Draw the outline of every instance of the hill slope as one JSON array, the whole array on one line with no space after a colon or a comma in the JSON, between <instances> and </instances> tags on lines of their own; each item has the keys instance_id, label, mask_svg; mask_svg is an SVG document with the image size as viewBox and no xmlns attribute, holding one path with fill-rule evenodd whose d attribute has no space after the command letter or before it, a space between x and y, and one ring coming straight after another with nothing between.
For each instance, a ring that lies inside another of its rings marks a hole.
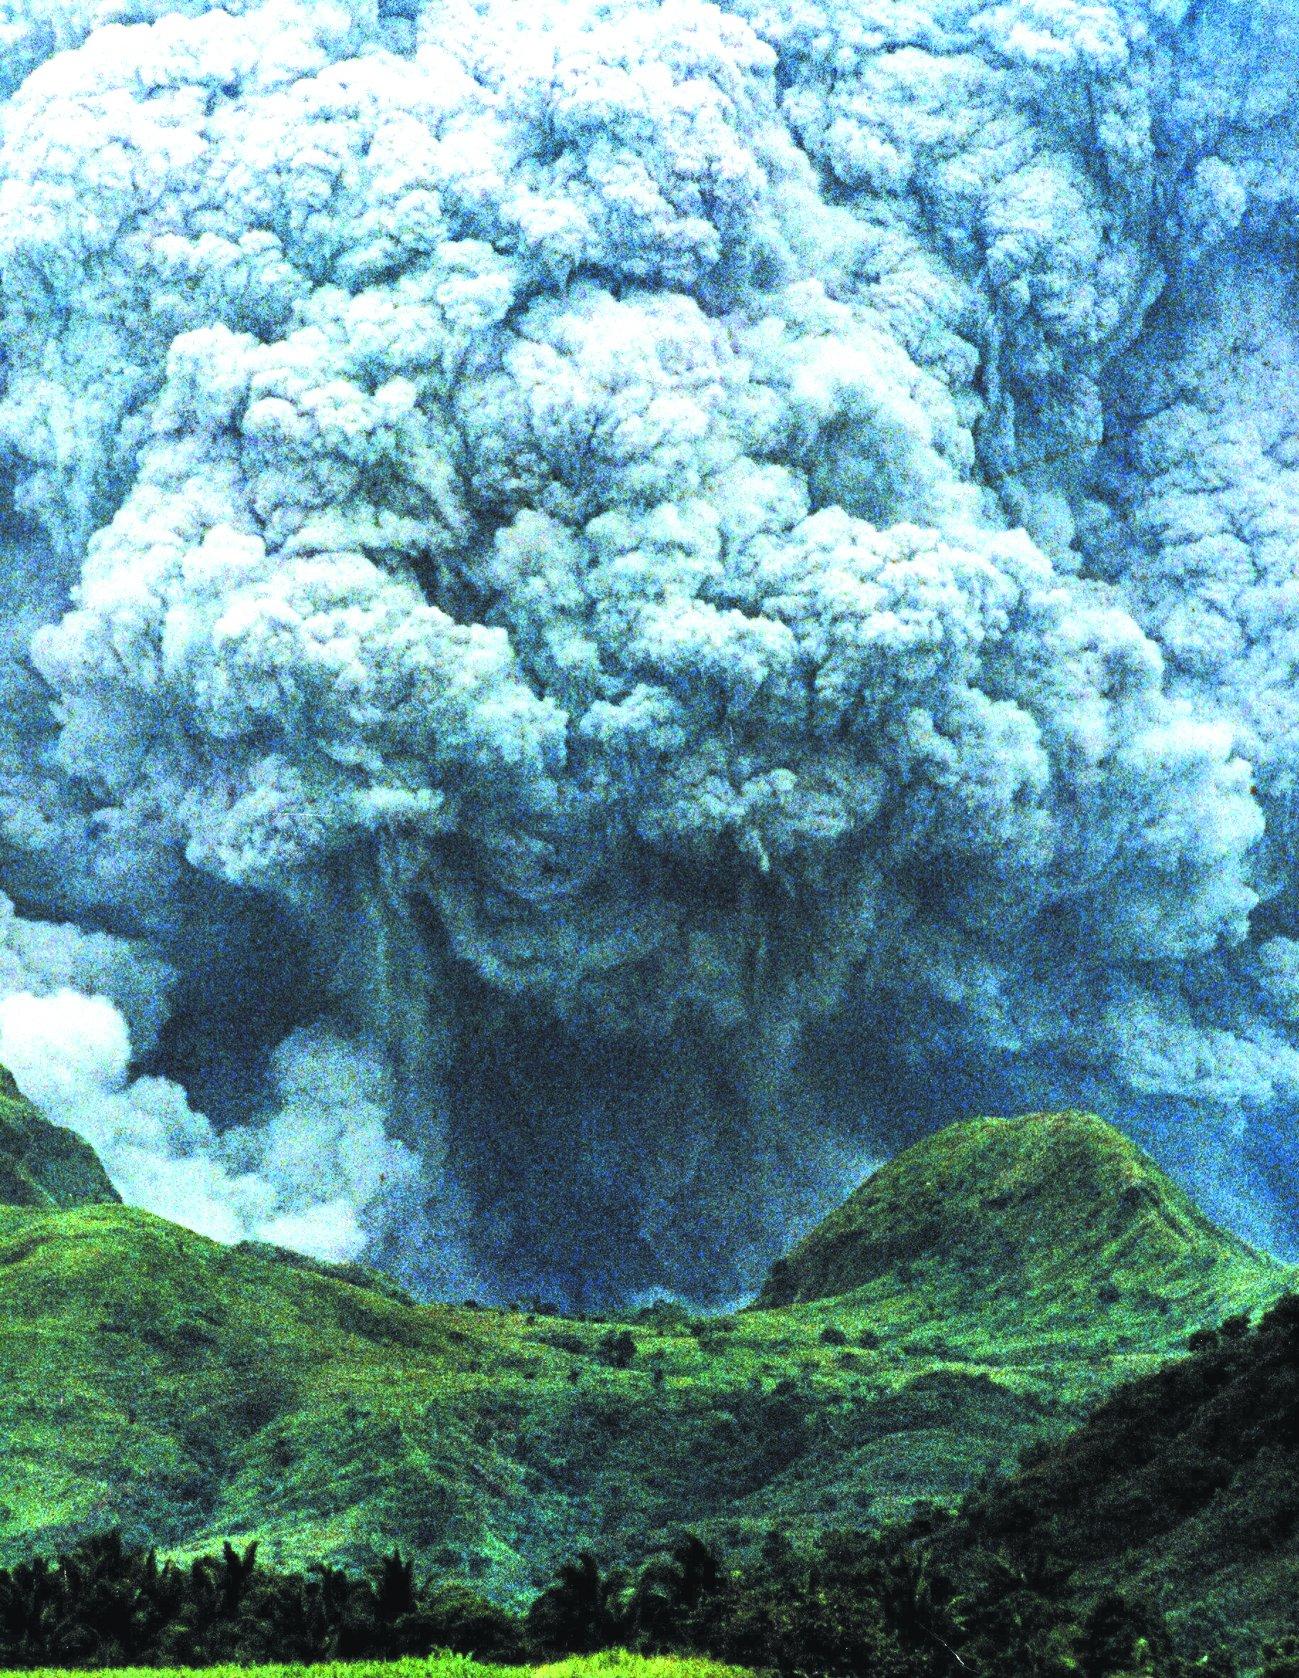
<instances>
[{"instance_id":1,"label":"hill slope","mask_svg":"<svg viewBox=\"0 0 1299 1678\"><path fill-rule=\"evenodd\" d=\"M1275 1306L1251 1332L1242 1318L1195 1337L1190 1355L1118 1390L1064 1441L1035 1450L1016 1475L970 1499L940 1540L948 1555L998 1550L1041 1568L1043 1558L1057 1558L1076 1573L1075 1591L1085 1599L1105 1589L1140 1593L1165 1611L1175 1634L1190 1647L1234 1646L1242 1661L1255 1661L1261 1640L1291 1628L1299 1585L1299 1296L1291 1295Z\"/></svg>"},{"instance_id":2,"label":"hill slope","mask_svg":"<svg viewBox=\"0 0 1299 1678\"><path fill-rule=\"evenodd\" d=\"M138 1210L108 1204L63 1211L0 1208L0 1458L0 1562L110 1524L180 1551L258 1535L268 1561L363 1561L397 1541L427 1565L468 1575L503 1598L521 1598L585 1543L614 1558L644 1554L686 1524L734 1548L775 1520L807 1527L882 1523L929 1497L952 1503L990 1466L1009 1462L1030 1440L1059 1437L1095 1399L1174 1352L1190 1329L1270 1302L1288 1282L1284 1268L1223 1236L1188 1209L1167 1245L1143 1245L1146 1198L1132 1198L1128 1222L1092 1237L1031 1206L1067 1174L1074 1127L1046 1117L1018 1125L1023 1162L1014 1228L1051 1230L1070 1260L974 1267L981 1240L875 1251L871 1280L846 1295L695 1321L664 1307L621 1324L407 1302L363 1272L308 1265L263 1248L228 1249ZM923 1226L927 1176L902 1156L886 1221L899 1231ZM984 1208L973 1190L964 1207L989 1246L1010 1226L1006 1204ZM1105 1133L1098 1170L1128 1157ZM1107 1205L1133 1185L1104 1187Z\"/></svg>"},{"instance_id":3,"label":"hill slope","mask_svg":"<svg viewBox=\"0 0 1299 1678\"><path fill-rule=\"evenodd\" d=\"M20 1092L9 1070L0 1065L0 1204L45 1208L69 1208L92 1203L119 1203L120 1199L93 1149L73 1132L48 1122Z\"/></svg>"},{"instance_id":4,"label":"hill slope","mask_svg":"<svg viewBox=\"0 0 1299 1678\"><path fill-rule=\"evenodd\" d=\"M1208 1293L1217 1277L1228 1291L1262 1256L1212 1223L1137 1146L1095 1115L1067 1111L1010 1118L981 1118L953 1125L913 1146L880 1169L774 1267L757 1303L770 1308L801 1304L921 1278L927 1295L959 1313L995 1311L1007 1300L1050 1300L1055 1312L1072 1304L1085 1313L1112 1303L1123 1287L1139 1287L1153 1298L1176 1299L1191 1276Z\"/></svg>"}]
</instances>

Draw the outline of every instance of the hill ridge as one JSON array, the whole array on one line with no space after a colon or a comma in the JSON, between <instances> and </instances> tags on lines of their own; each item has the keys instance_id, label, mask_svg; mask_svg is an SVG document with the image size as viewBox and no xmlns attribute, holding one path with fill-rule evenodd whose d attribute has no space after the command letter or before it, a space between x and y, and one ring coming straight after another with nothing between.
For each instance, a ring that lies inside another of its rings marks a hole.
<instances>
[{"instance_id":1,"label":"hill ridge","mask_svg":"<svg viewBox=\"0 0 1299 1678\"><path fill-rule=\"evenodd\" d=\"M1238 1237L1216 1226L1138 1145L1098 1115L1076 1108L1012 1116L983 1116L955 1123L915 1143L879 1168L772 1268L756 1302L768 1309L838 1297L882 1280L905 1278L920 1265L956 1267L972 1301L998 1290L1007 1278L1031 1272L1038 1287L1053 1273L1074 1289L1090 1273L1101 1290L1113 1268L1161 1273L1180 1266L1205 1268L1234 1260L1274 1263Z\"/></svg>"},{"instance_id":2,"label":"hill ridge","mask_svg":"<svg viewBox=\"0 0 1299 1678\"><path fill-rule=\"evenodd\" d=\"M9 1070L0 1064L0 1204L41 1209L67 1209L90 1204L120 1204L120 1198L92 1146L72 1131L51 1122L23 1095Z\"/></svg>"}]
</instances>

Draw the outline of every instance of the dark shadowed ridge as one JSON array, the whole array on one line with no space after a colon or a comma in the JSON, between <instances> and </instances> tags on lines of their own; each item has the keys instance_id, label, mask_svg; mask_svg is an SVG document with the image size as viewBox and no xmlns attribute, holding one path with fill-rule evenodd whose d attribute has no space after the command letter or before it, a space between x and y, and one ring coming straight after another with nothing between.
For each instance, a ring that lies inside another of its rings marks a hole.
<instances>
[{"instance_id":1,"label":"dark shadowed ridge","mask_svg":"<svg viewBox=\"0 0 1299 1678\"><path fill-rule=\"evenodd\" d=\"M92 1147L72 1131L48 1122L19 1090L10 1072L0 1065L0 1204L52 1210L102 1203L120 1203L120 1198Z\"/></svg>"},{"instance_id":2,"label":"dark shadowed ridge","mask_svg":"<svg viewBox=\"0 0 1299 1678\"><path fill-rule=\"evenodd\" d=\"M773 1308L840 1296L921 1265L959 1283L970 1298L989 1292L1094 1289L1102 1303L1117 1276L1140 1272L1153 1283L1173 1272L1206 1271L1247 1260L1270 1262L1237 1238L1212 1224L1146 1154L1105 1121L1085 1112L1067 1111L1009 1118L985 1117L950 1126L905 1151L878 1171L772 1269L758 1300L760 1307Z\"/></svg>"},{"instance_id":3,"label":"dark shadowed ridge","mask_svg":"<svg viewBox=\"0 0 1299 1678\"><path fill-rule=\"evenodd\" d=\"M1253 1666L1264 1638L1294 1631L1295 1582L1299 1580L1299 1294L1280 1300L1252 1331L1243 1316L1190 1337L1190 1354L1121 1387L1066 1438L1030 1450L1017 1474L974 1495L939 1544L945 1552L1001 1551L1021 1566L1031 1557L1058 1557L1075 1576L1073 1590L1083 1597L1114 1590L1141 1595L1167 1613L1179 1642L1231 1645L1244 1665Z\"/></svg>"}]
</instances>

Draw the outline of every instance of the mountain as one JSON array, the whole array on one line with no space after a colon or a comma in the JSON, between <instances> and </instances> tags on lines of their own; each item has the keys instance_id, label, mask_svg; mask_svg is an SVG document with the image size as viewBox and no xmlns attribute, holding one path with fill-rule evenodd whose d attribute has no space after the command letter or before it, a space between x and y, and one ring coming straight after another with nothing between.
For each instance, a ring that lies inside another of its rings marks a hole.
<instances>
[{"instance_id":1,"label":"mountain","mask_svg":"<svg viewBox=\"0 0 1299 1678\"><path fill-rule=\"evenodd\" d=\"M772 1269L757 1303L773 1309L847 1296L865 1303L876 1291L918 1290L957 1317L1019 1311L1026 1300L1055 1320L1072 1311L1085 1319L1099 1307L1130 1301L1185 1318L1217 1298L1224 1307L1246 1276L1271 1263L1248 1245L1212 1224L1139 1147L1094 1114L1068 1111L1007 1118L985 1117L953 1125L911 1147L879 1170Z\"/></svg>"},{"instance_id":2,"label":"mountain","mask_svg":"<svg viewBox=\"0 0 1299 1678\"><path fill-rule=\"evenodd\" d=\"M71 1131L48 1122L21 1093L9 1071L0 1065L0 1204L40 1208L69 1208L96 1203L118 1203L120 1199L92 1147Z\"/></svg>"},{"instance_id":3,"label":"mountain","mask_svg":"<svg viewBox=\"0 0 1299 1678\"><path fill-rule=\"evenodd\" d=\"M781 1275L794 1298L710 1319L660 1304L617 1321L412 1302L364 1268L322 1266L257 1244L231 1249L127 1206L0 1207L0 1563L110 1525L180 1554L257 1536L268 1563L364 1562L395 1541L428 1567L465 1576L504 1601L520 1601L585 1544L612 1559L648 1554L688 1525L732 1550L754 1544L771 1522L814 1528L886 1523L929 1499L953 1505L988 1469L1007 1465L1032 1441L1058 1439L1101 1397L1180 1350L1189 1331L1268 1305L1287 1287L1287 1269L1211 1228L1139 1154L1098 1121L1050 1115L958 1127L902 1156L791 1255ZM834 1228L866 1230L852 1260L845 1240L833 1267L806 1258ZM941 1223L942 1192L962 1183L962 1227ZM979 1125L1002 1165L978 1166ZM942 1175L936 1163L949 1155L967 1163Z\"/></svg>"}]
</instances>

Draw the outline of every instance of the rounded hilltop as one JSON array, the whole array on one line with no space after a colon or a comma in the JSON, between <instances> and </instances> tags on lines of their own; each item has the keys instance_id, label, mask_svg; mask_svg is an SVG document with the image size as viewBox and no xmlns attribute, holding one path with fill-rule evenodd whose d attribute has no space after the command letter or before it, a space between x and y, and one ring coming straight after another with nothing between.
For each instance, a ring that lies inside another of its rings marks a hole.
<instances>
[{"instance_id":1,"label":"rounded hilltop","mask_svg":"<svg viewBox=\"0 0 1299 1678\"><path fill-rule=\"evenodd\" d=\"M779 1307L838 1296L881 1281L907 1282L921 1269L928 1287L955 1282L967 1293L1066 1285L1073 1291L1091 1280L1101 1300L1121 1279L1140 1275L1154 1290L1174 1272L1207 1274L1223 1265L1272 1263L1237 1238L1216 1227L1135 1143L1093 1113L1069 1110L1012 1117L982 1117L954 1124L910 1147L870 1176L846 1201L773 1266L757 1302L760 1307Z\"/></svg>"}]
</instances>

